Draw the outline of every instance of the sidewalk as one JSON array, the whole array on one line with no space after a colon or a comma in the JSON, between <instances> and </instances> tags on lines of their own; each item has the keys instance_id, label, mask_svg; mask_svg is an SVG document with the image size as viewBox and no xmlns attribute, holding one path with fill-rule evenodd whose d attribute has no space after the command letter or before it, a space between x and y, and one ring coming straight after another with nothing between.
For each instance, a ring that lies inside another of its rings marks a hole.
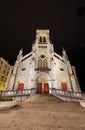
<instances>
[{"instance_id":1,"label":"sidewalk","mask_svg":"<svg viewBox=\"0 0 85 130\"><path fill-rule=\"evenodd\" d=\"M0 110L0 130L85 130L85 108L81 107L80 104L71 102L63 102L57 99L57 101L54 97L50 96L45 96L37 95L33 97L32 97L22 104L13 108L5 110Z\"/></svg>"}]
</instances>

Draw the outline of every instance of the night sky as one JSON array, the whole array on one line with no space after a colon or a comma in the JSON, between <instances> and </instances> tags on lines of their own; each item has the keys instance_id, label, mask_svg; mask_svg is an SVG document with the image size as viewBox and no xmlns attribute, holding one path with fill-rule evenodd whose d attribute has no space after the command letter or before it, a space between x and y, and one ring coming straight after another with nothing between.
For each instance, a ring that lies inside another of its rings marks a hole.
<instances>
[{"instance_id":1,"label":"night sky","mask_svg":"<svg viewBox=\"0 0 85 130\"><path fill-rule=\"evenodd\" d=\"M50 36L51 40L54 45L55 52L61 55L62 49L63 46L67 52L67 53L72 66L73 64L76 68L76 70L80 85L83 92L85 91L85 87L84 83L85 77L85 30L85 0L51 0L47 1L41 0L43 1L31 0L23 1L21 0L16 2L15 0L3 0L0 4L0 57L2 57L9 61L10 64L13 65L15 61L20 48L23 48L23 55L24 55L30 52L31 50L32 45L35 39L36 33L36 29L49 29L50 31Z\"/></svg>"}]
</instances>

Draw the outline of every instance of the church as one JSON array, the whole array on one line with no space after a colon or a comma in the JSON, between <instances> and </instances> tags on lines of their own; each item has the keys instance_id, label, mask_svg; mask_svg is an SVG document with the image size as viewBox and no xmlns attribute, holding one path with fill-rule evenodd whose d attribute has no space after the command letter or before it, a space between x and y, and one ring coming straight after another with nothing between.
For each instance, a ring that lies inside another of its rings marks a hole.
<instances>
[{"instance_id":1,"label":"church","mask_svg":"<svg viewBox=\"0 0 85 130\"><path fill-rule=\"evenodd\" d=\"M54 48L52 43L51 42L50 37L49 30L42 30L38 29L40 30L36 30L36 37L34 42L32 45L32 51L29 53L25 55L23 55L23 51L22 49L20 50L14 65L11 70L8 77L5 89L8 90L22 90L27 89L36 88L38 94L46 94L51 93L51 88L57 89L65 91L80 92L81 92L80 85L79 85L77 76L76 72L75 67L71 65L65 50L64 49L63 47L62 52L62 56L61 56L54 51Z\"/></svg>"}]
</instances>

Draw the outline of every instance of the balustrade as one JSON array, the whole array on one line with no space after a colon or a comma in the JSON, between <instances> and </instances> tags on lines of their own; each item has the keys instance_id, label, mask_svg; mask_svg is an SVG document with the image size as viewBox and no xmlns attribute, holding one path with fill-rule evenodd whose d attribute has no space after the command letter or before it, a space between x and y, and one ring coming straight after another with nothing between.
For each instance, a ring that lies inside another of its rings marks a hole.
<instances>
[{"instance_id":1,"label":"balustrade","mask_svg":"<svg viewBox=\"0 0 85 130\"><path fill-rule=\"evenodd\" d=\"M51 94L59 98L60 98L65 101L74 101L72 102L76 101L74 102L79 102L83 100L85 100L85 94L80 93L78 92L66 91L54 88L50 88ZM21 100L25 100L27 97L32 96L35 94L36 94L37 90L35 88L31 88L31 89L18 90L6 91L0 91L0 96L2 97L6 96L10 96L14 98L15 98L15 99L20 101Z\"/></svg>"},{"instance_id":2,"label":"balustrade","mask_svg":"<svg viewBox=\"0 0 85 130\"><path fill-rule=\"evenodd\" d=\"M51 92L54 96L62 98L62 100L67 101L74 101L72 102L76 101L74 102L79 102L83 100L85 100L85 94L79 93L79 92L65 91L58 89L53 88L52 87Z\"/></svg>"}]
</instances>

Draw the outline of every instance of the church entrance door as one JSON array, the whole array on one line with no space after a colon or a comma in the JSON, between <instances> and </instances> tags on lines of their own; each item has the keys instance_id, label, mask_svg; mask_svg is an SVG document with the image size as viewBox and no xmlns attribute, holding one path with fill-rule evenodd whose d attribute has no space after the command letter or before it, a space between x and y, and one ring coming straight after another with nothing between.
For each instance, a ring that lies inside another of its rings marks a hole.
<instances>
[{"instance_id":1,"label":"church entrance door","mask_svg":"<svg viewBox=\"0 0 85 130\"><path fill-rule=\"evenodd\" d=\"M47 94L49 93L49 87L48 83L44 83L44 93Z\"/></svg>"},{"instance_id":2,"label":"church entrance door","mask_svg":"<svg viewBox=\"0 0 85 130\"><path fill-rule=\"evenodd\" d=\"M49 92L49 87L48 83L43 83L45 84L41 83L38 83L37 88L37 93L40 94L45 93L43 94L48 94Z\"/></svg>"},{"instance_id":3,"label":"church entrance door","mask_svg":"<svg viewBox=\"0 0 85 130\"><path fill-rule=\"evenodd\" d=\"M37 93L40 94L42 94L42 83L38 83L37 89Z\"/></svg>"},{"instance_id":4,"label":"church entrance door","mask_svg":"<svg viewBox=\"0 0 85 130\"><path fill-rule=\"evenodd\" d=\"M40 94L48 94L49 92L49 78L47 73L40 73L40 75L38 76L36 81L37 85L37 93Z\"/></svg>"}]
</instances>

